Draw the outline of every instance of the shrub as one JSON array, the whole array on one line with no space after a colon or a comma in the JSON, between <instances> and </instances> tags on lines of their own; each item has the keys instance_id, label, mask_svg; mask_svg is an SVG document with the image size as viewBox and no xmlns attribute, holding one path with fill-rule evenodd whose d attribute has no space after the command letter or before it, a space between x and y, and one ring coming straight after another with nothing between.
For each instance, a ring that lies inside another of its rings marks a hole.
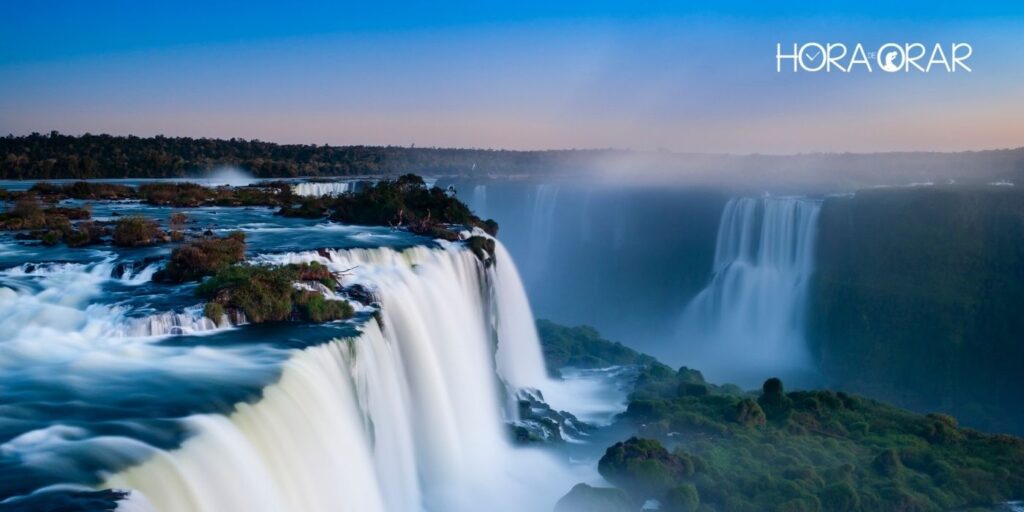
<instances>
[{"instance_id":1,"label":"shrub","mask_svg":"<svg viewBox=\"0 0 1024 512\"><path fill-rule=\"evenodd\" d=\"M12 230L37 229L44 227L46 219L43 209L34 195L25 195L18 198L7 210L0 218L3 229Z\"/></svg>"},{"instance_id":2,"label":"shrub","mask_svg":"<svg viewBox=\"0 0 1024 512\"><path fill-rule=\"evenodd\" d=\"M734 420L738 423L747 427L762 426L766 424L766 417L763 411L757 402L749 398L745 398L737 403L735 410Z\"/></svg>"},{"instance_id":3,"label":"shrub","mask_svg":"<svg viewBox=\"0 0 1024 512\"><path fill-rule=\"evenodd\" d=\"M635 506L623 491L613 488L604 488L592 487L586 484L580 483L575 486L555 504L554 512L632 512L636 510Z\"/></svg>"},{"instance_id":4,"label":"shrub","mask_svg":"<svg viewBox=\"0 0 1024 512\"><path fill-rule=\"evenodd\" d=\"M310 263L297 266L298 274L298 279L302 281L315 281L320 283L329 288L335 288L338 284L333 275L327 267L317 262L310 262Z\"/></svg>"},{"instance_id":5,"label":"shrub","mask_svg":"<svg viewBox=\"0 0 1024 512\"><path fill-rule=\"evenodd\" d=\"M681 382L677 388L677 392L679 396L696 396L694 397L704 396L709 394L709 389L707 385L687 382Z\"/></svg>"},{"instance_id":6,"label":"shrub","mask_svg":"<svg viewBox=\"0 0 1024 512\"><path fill-rule=\"evenodd\" d=\"M207 302L204 307L204 316L212 320L216 323L219 324L226 313L224 307L220 304L216 302Z\"/></svg>"},{"instance_id":7,"label":"shrub","mask_svg":"<svg viewBox=\"0 0 1024 512\"><path fill-rule=\"evenodd\" d=\"M893 449L886 449L876 456L872 463L873 468L880 474L888 478L896 477L901 471L903 466L898 453Z\"/></svg>"},{"instance_id":8,"label":"shrub","mask_svg":"<svg viewBox=\"0 0 1024 512\"><path fill-rule=\"evenodd\" d=\"M831 485L825 488L818 496L824 510L832 512L855 512L860 506L860 500L858 495L854 489L849 483L844 482Z\"/></svg>"},{"instance_id":9,"label":"shrub","mask_svg":"<svg viewBox=\"0 0 1024 512\"><path fill-rule=\"evenodd\" d=\"M71 247L79 247L98 243L102 241L102 237L107 233L106 229L91 222L83 222L78 224L76 229L65 235L65 243Z\"/></svg>"},{"instance_id":10,"label":"shrub","mask_svg":"<svg viewBox=\"0 0 1024 512\"><path fill-rule=\"evenodd\" d=\"M165 241L165 235L159 228L156 222L143 216L130 216L119 219L115 226L113 234L113 243L118 246L123 246L127 247L151 245L157 242Z\"/></svg>"},{"instance_id":11,"label":"shrub","mask_svg":"<svg viewBox=\"0 0 1024 512\"><path fill-rule=\"evenodd\" d=\"M304 305L306 316L310 321L318 323L351 318L354 312L351 306L347 301L331 300L327 300L320 294L313 293L309 296Z\"/></svg>"},{"instance_id":12,"label":"shrub","mask_svg":"<svg viewBox=\"0 0 1024 512\"><path fill-rule=\"evenodd\" d=\"M55 230L51 230L44 233L40 238L41 244L48 246L52 246L58 244L62 239L62 232Z\"/></svg>"},{"instance_id":13,"label":"shrub","mask_svg":"<svg viewBox=\"0 0 1024 512\"><path fill-rule=\"evenodd\" d=\"M320 271L307 264L296 264L280 266L235 264L222 270L199 285L196 290L197 294L227 309L235 309L241 311L251 323L258 323L298 319L316 322L322 322L349 318L355 313L346 301L326 300L320 292L296 289L293 283L300 282L303 275L317 275Z\"/></svg>"},{"instance_id":14,"label":"shrub","mask_svg":"<svg viewBox=\"0 0 1024 512\"><path fill-rule=\"evenodd\" d=\"M693 484L682 484L671 489L666 493L661 501L662 510L669 512L695 512L699 509L700 503L699 493Z\"/></svg>"},{"instance_id":15,"label":"shrub","mask_svg":"<svg viewBox=\"0 0 1024 512\"><path fill-rule=\"evenodd\" d=\"M197 240L177 248L172 251L170 259L164 269L153 276L156 281L181 282L196 280L208 275L212 275L243 259L246 247L244 232L234 232L225 237L209 237Z\"/></svg>"},{"instance_id":16,"label":"shrub","mask_svg":"<svg viewBox=\"0 0 1024 512\"><path fill-rule=\"evenodd\" d=\"M657 440L634 438L618 443L607 449L598 464L598 470L608 481L622 488L635 498L640 499L655 498L675 486L675 482L687 473L686 468L679 458L668 452Z\"/></svg>"},{"instance_id":17,"label":"shrub","mask_svg":"<svg viewBox=\"0 0 1024 512\"><path fill-rule=\"evenodd\" d=\"M779 397L783 396L784 392L783 384L781 380L773 377L768 379L763 383L762 390L762 394L767 397Z\"/></svg>"}]
</instances>

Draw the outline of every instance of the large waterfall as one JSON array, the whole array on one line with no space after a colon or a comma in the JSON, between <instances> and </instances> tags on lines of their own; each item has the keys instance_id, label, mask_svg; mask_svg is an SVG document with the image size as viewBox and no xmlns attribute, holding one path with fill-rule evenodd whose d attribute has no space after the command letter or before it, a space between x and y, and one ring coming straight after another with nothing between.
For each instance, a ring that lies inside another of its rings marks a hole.
<instances>
[{"instance_id":1,"label":"large waterfall","mask_svg":"<svg viewBox=\"0 0 1024 512\"><path fill-rule=\"evenodd\" d=\"M814 252L820 201L802 198L762 197L758 198L734 198L727 203L720 221L710 284L687 305L682 319L681 340L693 365L705 369L713 377L751 383L777 372L804 371L809 365L804 333L809 281L814 267Z\"/></svg>"},{"instance_id":2,"label":"large waterfall","mask_svg":"<svg viewBox=\"0 0 1024 512\"><path fill-rule=\"evenodd\" d=\"M363 284L380 301L380 314L366 323L358 337L300 349L286 362L280 380L264 389L261 400L237 406L230 416L204 414L187 418L194 435L178 448L154 453L142 463L111 475L102 486L135 490L130 501L143 509L215 511L230 510L299 510L408 511L545 510L574 479L547 452L512 447L505 429L504 402L516 386L544 386L546 376L528 304L509 254L499 245L495 268L486 271L474 254L453 244L439 248L325 250L266 256L262 260L278 263L318 261L336 271L346 271L345 284Z\"/></svg>"}]
</instances>

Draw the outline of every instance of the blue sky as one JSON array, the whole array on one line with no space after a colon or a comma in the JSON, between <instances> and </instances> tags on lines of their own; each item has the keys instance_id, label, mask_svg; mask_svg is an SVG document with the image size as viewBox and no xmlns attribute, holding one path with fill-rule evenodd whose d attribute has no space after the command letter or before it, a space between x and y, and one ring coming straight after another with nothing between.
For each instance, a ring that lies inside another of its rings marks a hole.
<instances>
[{"instance_id":1,"label":"blue sky","mask_svg":"<svg viewBox=\"0 0 1024 512\"><path fill-rule=\"evenodd\" d=\"M764 2L698 3L665 2L487 3L366 2L346 3L80 2L3 2L4 17L15 21L0 32L0 133L47 131L256 138L284 142L516 148L611 147L741 153L783 153L821 151L955 150L1024 146L1024 7L1004 2L924 3L807 3L778 8ZM775 44L810 41L879 44L885 42L970 43L974 49L971 74L778 74L775 69Z\"/></svg>"}]
</instances>

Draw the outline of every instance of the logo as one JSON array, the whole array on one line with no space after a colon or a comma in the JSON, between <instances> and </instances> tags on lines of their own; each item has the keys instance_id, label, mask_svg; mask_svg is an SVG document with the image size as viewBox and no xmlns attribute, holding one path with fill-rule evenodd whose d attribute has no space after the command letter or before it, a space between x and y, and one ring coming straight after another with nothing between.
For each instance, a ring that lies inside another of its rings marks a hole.
<instances>
[{"instance_id":1,"label":"logo","mask_svg":"<svg viewBox=\"0 0 1024 512\"><path fill-rule=\"evenodd\" d=\"M885 73L910 72L920 73L943 72L950 73L963 72L972 73L967 61L974 52L970 43L955 42L945 46L939 42L929 47L922 43L886 43L869 52L860 42L849 48L845 43L826 43L810 42L802 44L793 43L790 47L784 48L782 43L777 43L776 60L777 73L781 73L784 69L793 72L830 72L848 73L859 71L874 72L876 68Z\"/></svg>"}]
</instances>

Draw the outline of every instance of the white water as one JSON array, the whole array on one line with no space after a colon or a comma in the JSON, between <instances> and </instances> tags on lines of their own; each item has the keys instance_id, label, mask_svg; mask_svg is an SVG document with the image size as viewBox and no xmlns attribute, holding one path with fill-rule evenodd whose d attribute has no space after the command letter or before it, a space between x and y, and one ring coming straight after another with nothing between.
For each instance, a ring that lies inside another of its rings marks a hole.
<instances>
[{"instance_id":1,"label":"white water","mask_svg":"<svg viewBox=\"0 0 1024 512\"><path fill-rule=\"evenodd\" d=\"M374 289L381 302L381 326L370 320L359 337L298 351L287 363L280 381L266 388L262 399L252 405L239 405L230 417L203 415L189 419L196 435L175 451L161 452L144 463L110 477L104 486L135 489L139 497L135 504L147 502L156 510L295 510L410 511L547 510L579 478L543 451L511 447L504 427L503 404L509 393L500 382L523 386L547 381L529 308L510 257L499 244L496 269L486 272L472 253L454 244L438 249L414 248L399 252L386 248L284 254L262 258L277 263L318 261L337 271L351 269L343 279L345 285L358 283ZM495 358L494 336L500 348Z\"/></svg>"},{"instance_id":2,"label":"white water","mask_svg":"<svg viewBox=\"0 0 1024 512\"><path fill-rule=\"evenodd\" d=\"M522 389L531 387L544 389L551 387L528 299L517 269L512 263L512 257L500 242L496 242L496 262L493 273L499 340L496 358L499 373L511 387Z\"/></svg>"},{"instance_id":3,"label":"white water","mask_svg":"<svg viewBox=\"0 0 1024 512\"><path fill-rule=\"evenodd\" d=\"M538 184L533 192L530 210L530 232L528 259L528 274L537 280L542 280L545 270L550 266L546 259L551 253L551 247L555 225L554 215L559 193L559 186L550 184Z\"/></svg>"},{"instance_id":4,"label":"white water","mask_svg":"<svg viewBox=\"0 0 1024 512\"><path fill-rule=\"evenodd\" d=\"M695 360L693 364L716 378L752 378L754 383L776 371L804 370L809 363L804 334L809 280L814 269L814 251L820 202L812 199L763 197L759 198L734 198L727 203L721 218L716 246L711 283L688 304L683 315L681 333L683 343L696 349L691 355Z\"/></svg>"},{"instance_id":5,"label":"white water","mask_svg":"<svg viewBox=\"0 0 1024 512\"><path fill-rule=\"evenodd\" d=\"M324 196L337 196L351 191L352 182L304 182L293 185L293 190L294 195L315 197Z\"/></svg>"},{"instance_id":6,"label":"white water","mask_svg":"<svg viewBox=\"0 0 1024 512\"><path fill-rule=\"evenodd\" d=\"M136 337L183 335L207 333L232 326L246 324L244 314L239 311L240 321L234 324L230 320L226 314L216 322L204 316L202 306L193 306L179 312L165 312L139 318L129 318L120 323L112 334L113 336Z\"/></svg>"},{"instance_id":7,"label":"white water","mask_svg":"<svg viewBox=\"0 0 1024 512\"><path fill-rule=\"evenodd\" d=\"M475 185L472 194L470 202L471 208L480 218L487 218L487 185Z\"/></svg>"}]
</instances>

